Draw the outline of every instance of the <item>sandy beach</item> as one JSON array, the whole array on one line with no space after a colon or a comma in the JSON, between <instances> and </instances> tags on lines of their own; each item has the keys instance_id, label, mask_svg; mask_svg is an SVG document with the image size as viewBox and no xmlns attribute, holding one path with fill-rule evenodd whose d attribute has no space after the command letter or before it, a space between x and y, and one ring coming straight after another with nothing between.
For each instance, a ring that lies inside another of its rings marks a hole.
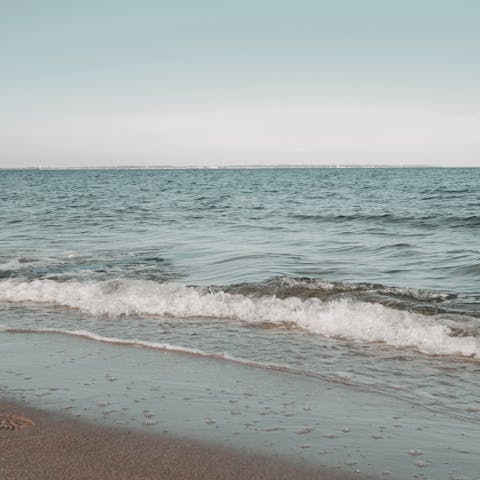
<instances>
[{"instance_id":1,"label":"sandy beach","mask_svg":"<svg viewBox=\"0 0 480 480\"><path fill-rule=\"evenodd\" d=\"M234 451L210 444L204 444L166 434L162 435L116 428L100 427L93 424L42 411L0 399L0 415L14 415L29 418L34 425L15 430L0 430L0 478L5 480L78 479L263 479L340 479L360 478L359 475L346 475L327 469L315 469L302 464L286 463L279 458L259 455L244 450Z\"/></svg>"},{"instance_id":2,"label":"sandy beach","mask_svg":"<svg viewBox=\"0 0 480 480\"><path fill-rule=\"evenodd\" d=\"M478 463L478 430L475 423L467 424L394 398L354 389L337 382L311 381L309 377L244 366L229 362L176 353L162 353L153 349L133 348L62 335L2 332L1 398L15 403L0 405L0 414L27 416L36 426L17 431L0 430L0 479L77 478L340 478L409 478L424 474L439 480L462 476L476 478Z\"/></svg>"}]
</instances>

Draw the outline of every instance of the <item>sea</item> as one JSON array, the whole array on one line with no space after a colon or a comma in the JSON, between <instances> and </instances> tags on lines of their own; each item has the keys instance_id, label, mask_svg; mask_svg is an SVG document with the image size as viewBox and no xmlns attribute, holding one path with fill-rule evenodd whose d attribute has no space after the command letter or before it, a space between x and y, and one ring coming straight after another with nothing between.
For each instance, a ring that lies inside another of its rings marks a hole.
<instances>
[{"instance_id":1,"label":"sea","mask_svg":"<svg viewBox=\"0 0 480 480\"><path fill-rule=\"evenodd\" d=\"M0 170L0 395L103 423L134 425L164 434L175 434L292 457L305 462L386 478L480 479L480 168L199 168L175 169Z\"/></svg>"}]
</instances>

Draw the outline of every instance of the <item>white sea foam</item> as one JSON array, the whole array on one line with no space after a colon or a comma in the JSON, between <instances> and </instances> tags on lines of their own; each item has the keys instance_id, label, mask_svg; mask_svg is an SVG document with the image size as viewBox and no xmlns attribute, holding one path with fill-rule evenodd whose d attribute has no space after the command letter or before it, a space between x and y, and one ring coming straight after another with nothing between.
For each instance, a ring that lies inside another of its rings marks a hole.
<instances>
[{"instance_id":1,"label":"white sea foam","mask_svg":"<svg viewBox=\"0 0 480 480\"><path fill-rule=\"evenodd\" d=\"M93 332L85 330L68 330L53 328L12 328L8 326L0 324L0 331L4 331L10 333L15 333L26 334L30 333L39 334L55 334L78 337L103 343L125 346L132 346L139 347L167 352L171 352L214 359L219 359L245 366L267 369L305 375L313 376L331 381L338 381L336 378L310 372L306 372L289 367L285 365L269 364L247 360L224 353L210 353L203 350L184 347L170 344L134 339L123 339L115 337L109 337L97 334Z\"/></svg>"},{"instance_id":2,"label":"white sea foam","mask_svg":"<svg viewBox=\"0 0 480 480\"><path fill-rule=\"evenodd\" d=\"M392 309L378 304L355 301L346 299L326 302L317 298L303 299L295 297L280 299L273 296L259 298L222 292L211 292L197 288L171 283L161 284L149 281L123 279L112 281L59 282L52 280L38 280L23 282L10 279L0 281L0 301L50 303L77 309L95 315L169 315L179 317L211 317L233 319L249 322L288 323L324 336L375 342L383 342L396 347L414 347L427 354L453 354L480 357L480 341L478 337L468 336L453 336L447 319L440 316L430 317L411 312Z\"/></svg>"},{"instance_id":3,"label":"white sea foam","mask_svg":"<svg viewBox=\"0 0 480 480\"><path fill-rule=\"evenodd\" d=\"M54 328L14 328L4 325L0 325L0 330L12 333L45 333L75 336L100 342L105 343L121 345L136 346L165 351L170 351L180 353L209 357L213 356L218 357L221 355L211 355L199 349L193 349L165 343L152 342L148 341L133 339L128 340L115 337L110 337L104 336L85 330L66 330ZM228 359L231 357L224 357Z\"/></svg>"}]
</instances>

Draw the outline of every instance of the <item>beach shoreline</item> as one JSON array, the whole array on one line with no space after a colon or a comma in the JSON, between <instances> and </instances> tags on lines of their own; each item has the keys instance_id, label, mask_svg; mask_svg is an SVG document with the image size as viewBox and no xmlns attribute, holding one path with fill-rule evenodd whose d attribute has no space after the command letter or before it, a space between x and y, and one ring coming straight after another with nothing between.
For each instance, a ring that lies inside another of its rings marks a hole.
<instances>
[{"instance_id":1,"label":"beach shoreline","mask_svg":"<svg viewBox=\"0 0 480 480\"><path fill-rule=\"evenodd\" d=\"M230 479L383 478L398 479L426 475L434 479L475 478L478 471L477 425L374 390L359 389L351 385L282 372L247 367L215 359L182 355L172 352L159 354L156 350L98 343L92 340L47 334L1 332L2 368L0 372L0 414L26 416L34 421L35 427L17 431L0 431L0 479L94 478L131 479L221 478Z\"/></svg>"},{"instance_id":2,"label":"beach shoreline","mask_svg":"<svg viewBox=\"0 0 480 480\"><path fill-rule=\"evenodd\" d=\"M76 479L190 479L286 479L330 479L334 480L365 479L374 477L357 474L350 474L330 468L288 461L276 455L266 456L243 449L233 449L207 442L203 443L168 433L159 434L135 429L97 425L93 422L75 419L62 414L43 411L9 399L0 398L0 415L22 416L31 420L34 425L15 430L0 430L0 478L9 480Z\"/></svg>"}]
</instances>

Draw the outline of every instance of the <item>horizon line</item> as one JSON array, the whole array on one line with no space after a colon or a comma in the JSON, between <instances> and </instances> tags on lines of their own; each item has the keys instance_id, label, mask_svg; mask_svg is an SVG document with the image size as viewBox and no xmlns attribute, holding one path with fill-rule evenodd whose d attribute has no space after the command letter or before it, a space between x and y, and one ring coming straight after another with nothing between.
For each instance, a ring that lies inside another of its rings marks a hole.
<instances>
[{"instance_id":1,"label":"horizon line","mask_svg":"<svg viewBox=\"0 0 480 480\"><path fill-rule=\"evenodd\" d=\"M391 165L385 164L367 164L363 165L353 164L326 164L322 165L314 164L298 164L244 165L180 165L130 165L126 164L106 166L108 165L92 166L44 166L40 164L35 166L15 167L0 167L0 170L101 170L179 170L226 169L283 169L336 169L370 169L374 168L383 169L389 169L442 168L480 168L480 166L448 166L442 165L420 164L404 165L406 164L395 164Z\"/></svg>"}]
</instances>

